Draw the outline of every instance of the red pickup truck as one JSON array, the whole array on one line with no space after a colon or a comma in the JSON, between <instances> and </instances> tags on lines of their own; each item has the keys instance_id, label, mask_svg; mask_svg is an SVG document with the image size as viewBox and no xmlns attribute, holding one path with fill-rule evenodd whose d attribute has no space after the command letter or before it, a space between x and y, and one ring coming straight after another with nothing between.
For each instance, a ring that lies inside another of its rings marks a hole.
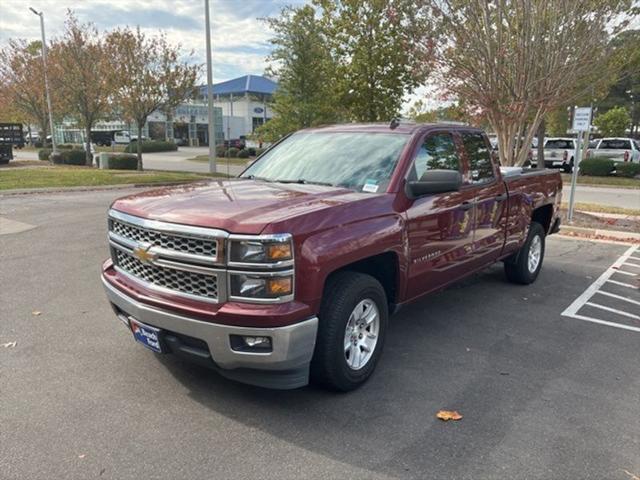
<instances>
[{"instance_id":1,"label":"red pickup truck","mask_svg":"<svg viewBox=\"0 0 640 480\"><path fill-rule=\"evenodd\" d=\"M155 351L183 355L235 380L271 388L296 388L313 381L343 392L358 387L370 376L381 356L391 314L400 307L501 260L508 280L522 284L534 282L542 266L546 235L558 231L562 182L558 172L500 168L492 156L490 143L482 130L459 125L391 123L339 125L298 131L273 145L237 178L144 192L114 201L108 215L111 258L104 263L102 279L115 313L143 345Z\"/></svg>"}]
</instances>

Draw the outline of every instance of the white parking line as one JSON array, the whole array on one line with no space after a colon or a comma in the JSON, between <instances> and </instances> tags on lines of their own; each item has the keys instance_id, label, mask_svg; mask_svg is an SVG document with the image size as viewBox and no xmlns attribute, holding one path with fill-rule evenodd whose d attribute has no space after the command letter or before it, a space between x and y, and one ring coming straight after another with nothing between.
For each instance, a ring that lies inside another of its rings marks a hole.
<instances>
[{"instance_id":1,"label":"white parking line","mask_svg":"<svg viewBox=\"0 0 640 480\"><path fill-rule=\"evenodd\" d=\"M608 279L610 280L606 280L606 282L629 288L637 288L637 287L633 285L628 283L612 280Z\"/></svg>"},{"instance_id":2,"label":"white parking line","mask_svg":"<svg viewBox=\"0 0 640 480\"><path fill-rule=\"evenodd\" d=\"M604 295L621 300L639 305L640 307L640 302L626 297L608 292L606 291L600 290L595 293L599 294Z\"/></svg>"},{"instance_id":3,"label":"white parking line","mask_svg":"<svg viewBox=\"0 0 640 480\"><path fill-rule=\"evenodd\" d=\"M640 264L637 264L629 262L625 262L624 265L632 266L633 267L640 268Z\"/></svg>"},{"instance_id":4,"label":"white parking line","mask_svg":"<svg viewBox=\"0 0 640 480\"><path fill-rule=\"evenodd\" d=\"M621 310L616 309L590 301L595 294L599 294L606 295L635 304L640 304L640 302L607 292L600 290L606 283L614 284L634 289L639 288L632 284L612 280L611 277L616 273L620 273L631 276L637 276L636 274L619 269L623 265L628 265L640 267L640 265L627 263L630 258L638 258L633 256L638 249L638 246L632 246L620 257L569 306L561 315L572 318L622 329L640 332L640 327L637 327L592 317L578 313L582 307L587 306L601 310L610 312L636 320L640 320L640 316Z\"/></svg>"},{"instance_id":5,"label":"white parking line","mask_svg":"<svg viewBox=\"0 0 640 480\"><path fill-rule=\"evenodd\" d=\"M589 301L584 304L586 305L597 308L624 316L635 319L640 320L640 316L635 315L621 310L616 309L606 306L598 304Z\"/></svg>"},{"instance_id":6,"label":"white parking line","mask_svg":"<svg viewBox=\"0 0 640 480\"><path fill-rule=\"evenodd\" d=\"M616 270L616 273L618 273L630 276L637 276L636 274L622 270Z\"/></svg>"}]
</instances>

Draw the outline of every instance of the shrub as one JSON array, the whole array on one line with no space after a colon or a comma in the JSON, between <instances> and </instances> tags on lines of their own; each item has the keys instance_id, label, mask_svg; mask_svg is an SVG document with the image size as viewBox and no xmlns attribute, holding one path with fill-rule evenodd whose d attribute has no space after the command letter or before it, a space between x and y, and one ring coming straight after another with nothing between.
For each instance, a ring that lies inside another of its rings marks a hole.
<instances>
[{"instance_id":1,"label":"shrub","mask_svg":"<svg viewBox=\"0 0 640 480\"><path fill-rule=\"evenodd\" d=\"M52 157L53 163L57 164L72 165L86 165L86 155L84 150L71 149L73 150L65 150L61 151L56 155Z\"/></svg>"},{"instance_id":2,"label":"shrub","mask_svg":"<svg viewBox=\"0 0 640 480\"><path fill-rule=\"evenodd\" d=\"M179 148L177 146L174 142L168 141L149 140L151 141L142 141L142 152L154 152L175 151ZM133 141L125 148L124 152L129 153L137 153L137 141Z\"/></svg>"},{"instance_id":3,"label":"shrub","mask_svg":"<svg viewBox=\"0 0 640 480\"><path fill-rule=\"evenodd\" d=\"M61 150L72 150L70 149L82 148L72 144L60 144L56 146L58 147L57 148Z\"/></svg>"},{"instance_id":4,"label":"shrub","mask_svg":"<svg viewBox=\"0 0 640 480\"><path fill-rule=\"evenodd\" d=\"M216 156L218 157L222 157L226 156L226 147L223 145L220 145L216 146Z\"/></svg>"},{"instance_id":5,"label":"shrub","mask_svg":"<svg viewBox=\"0 0 640 480\"><path fill-rule=\"evenodd\" d=\"M236 158L238 155L239 149L234 147L230 147L228 150L228 156L234 158Z\"/></svg>"},{"instance_id":6,"label":"shrub","mask_svg":"<svg viewBox=\"0 0 640 480\"><path fill-rule=\"evenodd\" d=\"M258 156L262 155L266 149L267 148L258 148L256 149L255 150L255 155Z\"/></svg>"},{"instance_id":7,"label":"shrub","mask_svg":"<svg viewBox=\"0 0 640 480\"><path fill-rule=\"evenodd\" d=\"M238 150L237 157L240 158L249 158L250 155L248 150L247 149L243 149L239 151Z\"/></svg>"},{"instance_id":8,"label":"shrub","mask_svg":"<svg viewBox=\"0 0 640 480\"><path fill-rule=\"evenodd\" d=\"M640 163L617 163L615 167L617 176L624 177L633 178L640 175Z\"/></svg>"},{"instance_id":9,"label":"shrub","mask_svg":"<svg viewBox=\"0 0 640 480\"><path fill-rule=\"evenodd\" d=\"M249 156L256 156L256 148L252 147L250 147L246 149L248 152Z\"/></svg>"},{"instance_id":10,"label":"shrub","mask_svg":"<svg viewBox=\"0 0 640 480\"><path fill-rule=\"evenodd\" d=\"M128 154L107 154L109 169L126 170L136 170L138 162L136 155Z\"/></svg>"},{"instance_id":11,"label":"shrub","mask_svg":"<svg viewBox=\"0 0 640 480\"><path fill-rule=\"evenodd\" d=\"M37 148L43 148L43 142L41 141L37 141L35 142L34 143L34 147Z\"/></svg>"},{"instance_id":12,"label":"shrub","mask_svg":"<svg viewBox=\"0 0 640 480\"><path fill-rule=\"evenodd\" d=\"M581 175L590 176L607 176L611 174L614 169L615 165L614 161L612 160L597 158L587 159L581 162L579 166Z\"/></svg>"},{"instance_id":13,"label":"shrub","mask_svg":"<svg viewBox=\"0 0 640 480\"><path fill-rule=\"evenodd\" d=\"M52 152L52 150L47 148L43 148L38 151L38 156L39 160L49 160L49 158Z\"/></svg>"}]
</instances>

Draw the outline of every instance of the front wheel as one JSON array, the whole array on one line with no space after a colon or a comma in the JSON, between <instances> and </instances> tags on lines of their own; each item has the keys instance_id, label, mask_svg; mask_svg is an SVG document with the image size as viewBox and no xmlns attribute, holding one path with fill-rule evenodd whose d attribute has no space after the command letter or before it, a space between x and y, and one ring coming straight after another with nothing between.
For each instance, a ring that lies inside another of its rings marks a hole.
<instances>
[{"instance_id":1,"label":"front wheel","mask_svg":"<svg viewBox=\"0 0 640 480\"><path fill-rule=\"evenodd\" d=\"M505 260L504 265L505 272L509 281L520 284L530 284L535 281L541 269L543 261L545 248L545 231L541 224L533 221L530 225L527 239L518 252Z\"/></svg>"},{"instance_id":2,"label":"front wheel","mask_svg":"<svg viewBox=\"0 0 640 480\"><path fill-rule=\"evenodd\" d=\"M313 381L335 390L350 391L362 385L373 372L382 352L388 320L388 312L387 301L384 289L376 279L368 275L355 272L340 272L329 279L323 298L320 314L317 341L311 365L311 377Z\"/></svg>"}]
</instances>

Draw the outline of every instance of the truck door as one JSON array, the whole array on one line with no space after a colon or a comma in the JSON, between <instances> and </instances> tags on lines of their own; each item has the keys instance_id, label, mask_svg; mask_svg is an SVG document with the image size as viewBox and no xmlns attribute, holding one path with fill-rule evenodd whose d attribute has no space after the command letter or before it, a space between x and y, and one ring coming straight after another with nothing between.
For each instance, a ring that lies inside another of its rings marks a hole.
<instances>
[{"instance_id":1,"label":"truck door","mask_svg":"<svg viewBox=\"0 0 640 480\"><path fill-rule=\"evenodd\" d=\"M459 191L434 194L415 199L407 211L407 236L409 257L407 298L413 298L427 292L438 288L463 276L466 270L466 262L471 259L473 238L474 191L467 189ZM418 180L428 169L449 169L464 172L459 150L450 131L437 131L428 133L421 145L407 174L407 181Z\"/></svg>"},{"instance_id":2,"label":"truck door","mask_svg":"<svg viewBox=\"0 0 640 480\"><path fill-rule=\"evenodd\" d=\"M508 212L508 199L506 187L491 156L490 146L482 133L475 131L461 131L460 135L469 167L469 176L468 180L474 193L475 215L473 222L473 245L474 255L481 264L493 263L501 253L505 239L505 231Z\"/></svg>"}]
</instances>

